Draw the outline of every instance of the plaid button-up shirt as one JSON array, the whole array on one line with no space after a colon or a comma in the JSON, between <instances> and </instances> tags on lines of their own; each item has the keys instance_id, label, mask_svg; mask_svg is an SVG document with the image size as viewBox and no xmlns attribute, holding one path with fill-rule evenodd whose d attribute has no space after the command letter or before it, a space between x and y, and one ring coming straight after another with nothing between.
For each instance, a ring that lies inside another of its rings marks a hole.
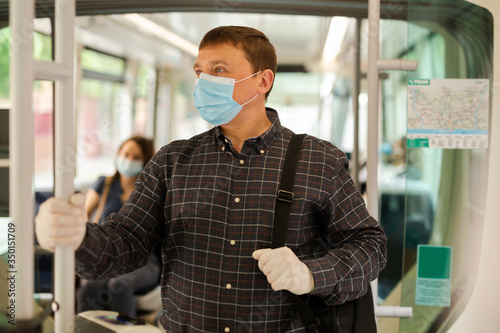
<instances>
[{"instance_id":1,"label":"plaid button-up shirt","mask_svg":"<svg viewBox=\"0 0 500 333\"><path fill-rule=\"evenodd\" d=\"M259 137L248 139L239 153L233 150L230 142L217 127L187 140L175 141L163 147L147 165L137 180L135 188L128 201L118 213L113 214L100 226L88 223L85 241L77 252L77 270L86 278L103 278L125 273L144 265L152 248L161 242L163 267L161 281L163 306L161 323L167 332L304 332L300 318L294 312L288 292L274 291L252 257L253 251L271 246L275 202L286 150L293 132L281 126L276 111L268 108L267 113L273 125ZM311 270L316 285L312 294L321 296L330 304L338 304L358 297L366 292L368 282L376 278L386 261L386 237L378 222L367 213L363 199L354 186L348 171L348 159L332 143L306 135L297 169L286 244ZM335 248L325 252L316 241L319 234L324 234Z\"/></svg>"}]
</instances>

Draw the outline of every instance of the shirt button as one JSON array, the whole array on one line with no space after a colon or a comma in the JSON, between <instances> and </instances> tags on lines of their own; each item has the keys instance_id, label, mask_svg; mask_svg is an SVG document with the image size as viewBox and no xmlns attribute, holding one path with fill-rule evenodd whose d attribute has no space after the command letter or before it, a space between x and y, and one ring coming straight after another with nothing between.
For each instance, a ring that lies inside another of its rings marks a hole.
<instances>
[{"instance_id":1,"label":"shirt button","mask_svg":"<svg viewBox=\"0 0 500 333\"><path fill-rule=\"evenodd\" d=\"M241 202L240 201L240 198L237 197L237 199L236 197L234 201L237 203Z\"/></svg>"},{"instance_id":2,"label":"shirt button","mask_svg":"<svg viewBox=\"0 0 500 333\"><path fill-rule=\"evenodd\" d=\"M231 240L230 243L231 245L235 245L236 244L235 240Z\"/></svg>"},{"instance_id":3,"label":"shirt button","mask_svg":"<svg viewBox=\"0 0 500 333\"><path fill-rule=\"evenodd\" d=\"M244 160L240 160L239 162L241 165L244 164Z\"/></svg>"},{"instance_id":4,"label":"shirt button","mask_svg":"<svg viewBox=\"0 0 500 333\"><path fill-rule=\"evenodd\" d=\"M260 150L260 154L264 154L266 152L264 150Z\"/></svg>"},{"instance_id":5,"label":"shirt button","mask_svg":"<svg viewBox=\"0 0 500 333\"><path fill-rule=\"evenodd\" d=\"M224 146L220 149L223 151L225 151L225 146Z\"/></svg>"},{"instance_id":6,"label":"shirt button","mask_svg":"<svg viewBox=\"0 0 500 333\"><path fill-rule=\"evenodd\" d=\"M223 330L226 332L230 332L230 328L228 327L227 327Z\"/></svg>"},{"instance_id":7,"label":"shirt button","mask_svg":"<svg viewBox=\"0 0 500 333\"><path fill-rule=\"evenodd\" d=\"M227 138L226 137L224 140L227 144L228 142Z\"/></svg>"},{"instance_id":8,"label":"shirt button","mask_svg":"<svg viewBox=\"0 0 500 333\"><path fill-rule=\"evenodd\" d=\"M231 284L227 283L229 284L226 284L226 288L229 289L233 288L232 287Z\"/></svg>"}]
</instances>

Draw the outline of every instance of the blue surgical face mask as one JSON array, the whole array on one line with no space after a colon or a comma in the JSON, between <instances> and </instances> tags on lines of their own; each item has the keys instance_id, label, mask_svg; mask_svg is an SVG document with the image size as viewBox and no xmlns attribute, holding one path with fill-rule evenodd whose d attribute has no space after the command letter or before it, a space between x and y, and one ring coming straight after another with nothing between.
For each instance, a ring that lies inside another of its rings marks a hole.
<instances>
[{"instance_id":1,"label":"blue surgical face mask","mask_svg":"<svg viewBox=\"0 0 500 333\"><path fill-rule=\"evenodd\" d=\"M134 177L136 176L143 170L144 166L143 162L139 161L133 161L126 158L122 156L119 156L116 161L116 167L119 173L127 177Z\"/></svg>"},{"instance_id":2,"label":"blue surgical face mask","mask_svg":"<svg viewBox=\"0 0 500 333\"><path fill-rule=\"evenodd\" d=\"M255 99L259 94L258 92L252 99L241 105L234 101L233 97L234 84L240 82L258 74L260 71L238 81L234 79L224 77L212 76L202 72L196 81L196 85L194 93L194 102L202 117L204 119L215 126L226 124L233 120L241 110L243 106Z\"/></svg>"}]
</instances>

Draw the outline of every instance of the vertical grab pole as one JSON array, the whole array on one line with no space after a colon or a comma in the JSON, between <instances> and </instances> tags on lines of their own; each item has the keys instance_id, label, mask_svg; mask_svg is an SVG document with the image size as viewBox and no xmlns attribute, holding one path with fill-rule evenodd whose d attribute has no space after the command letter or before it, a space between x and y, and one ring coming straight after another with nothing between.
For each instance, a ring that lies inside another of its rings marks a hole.
<instances>
[{"instance_id":1,"label":"vertical grab pole","mask_svg":"<svg viewBox=\"0 0 500 333\"><path fill-rule=\"evenodd\" d=\"M368 62L367 76L368 84L368 133L367 156L367 205L369 213L375 218L379 219L378 194L378 151L379 101L379 74L378 69L379 47L379 29L380 7L380 0L369 0L369 17L368 15L369 31Z\"/></svg>"},{"instance_id":2,"label":"vertical grab pole","mask_svg":"<svg viewBox=\"0 0 500 333\"><path fill-rule=\"evenodd\" d=\"M33 34L34 0L10 0L11 49L10 54L10 91L11 105L9 130L10 128L10 140L9 157L11 161L9 194L10 200L10 216L15 226L16 256L15 264L9 267L9 273L17 277L16 282L15 308L17 320L31 320L34 316L34 305L33 301L34 285L34 238L33 213L34 209L33 200L34 152L34 116L32 107L33 85L33 71L34 63L32 59L33 47Z\"/></svg>"},{"instance_id":3,"label":"vertical grab pole","mask_svg":"<svg viewBox=\"0 0 500 333\"><path fill-rule=\"evenodd\" d=\"M378 136L379 116L379 74L378 70L379 48L380 1L381 0L369 0L368 9L369 38L368 45L368 66L367 70L368 90L368 133L367 156L367 207L369 212L374 218L379 219L378 172L378 144L379 140ZM377 302L377 282L375 280L372 286L374 301Z\"/></svg>"},{"instance_id":4,"label":"vertical grab pole","mask_svg":"<svg viewBox=\"0 0 500 333\"><path fill-rule=\"evenodd\" d=\"M74 74L68 78L56 81L55 96L56 96L55 117L55 197L62 200L68 201L74 190L73 182L75 165L74 142L73 130L74 126ZM61 333L74 332L74 300L75 290L74 281L75 263L74 250L72 246L65 246L55 248L55 276L54 283L55 289L54 298L58 309L55 313L55 333ZM74 32L75 0L56 1L55 14L55 62L70 70L74 73Z\"/></svg>"},{"instance_id":5,"label":"vertical grab pole","mask_svg":"<svg viewBox=\"0 0 500 333\"><path fill-rule=\"evenodd\" d=\"M356 20L355 37L355 52L354 79L352 91L352 104L354 116L354 141L352 155L352 175L354 183L357 189L361 191L361 187L359 181L359 170L360 166L359 161L359 102L360 80L360 41L361 19L357 18Z\"/></svg>"}]
</instances>

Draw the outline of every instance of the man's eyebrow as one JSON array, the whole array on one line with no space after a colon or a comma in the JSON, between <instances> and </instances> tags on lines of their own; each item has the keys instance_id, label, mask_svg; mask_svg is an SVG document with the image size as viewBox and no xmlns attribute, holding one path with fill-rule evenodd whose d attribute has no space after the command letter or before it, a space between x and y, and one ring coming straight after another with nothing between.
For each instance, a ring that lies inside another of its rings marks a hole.
<instances>
[{"instance_id":1,"label":"man's eyebrow","mask_svg":"<svg viewBox=\"0 0 500 333\"><path fill-rule=\"evenodd\" d=\"M224 67L229 67L230 65L230 64L223 60L214 60L216 61L212 61L208 64L211 66L220 65L226 66ZM197 63L196 62L193 66L193 70L201 66Z\"/></svg>"}]
</instances>

